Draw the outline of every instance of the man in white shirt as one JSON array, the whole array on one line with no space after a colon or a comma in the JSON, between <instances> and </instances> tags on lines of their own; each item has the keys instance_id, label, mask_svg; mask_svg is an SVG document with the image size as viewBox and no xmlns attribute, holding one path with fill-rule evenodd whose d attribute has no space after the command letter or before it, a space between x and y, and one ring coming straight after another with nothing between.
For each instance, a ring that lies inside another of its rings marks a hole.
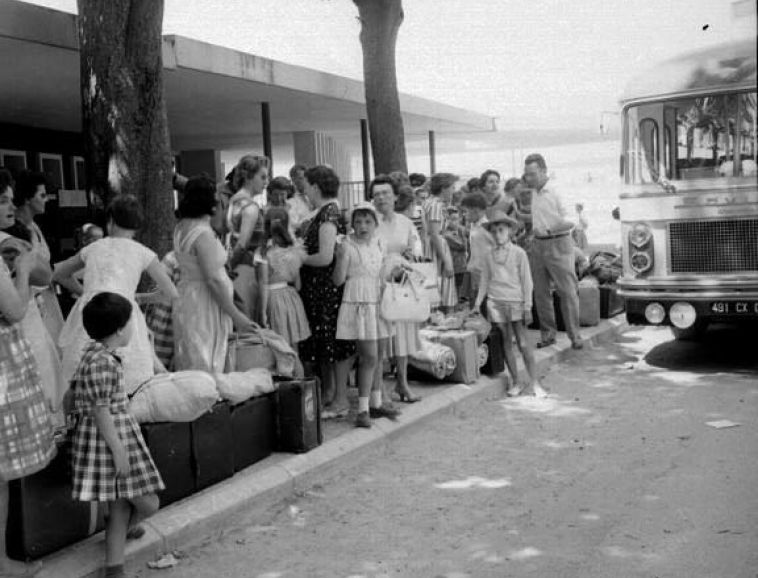
<instances>
[{"instance_id":1,"label":"man in white shirt","mask_svg":"<svg viewBox=\"0 0 758 578\"><path fill-rule=\"evenodd\" d=\"M534 282L535 304L540 324L541 340L536 346L540 348L554 344L557 328L550 289L551 281L559 295L564 322L574 349L581 349L583 345L579 329L579 304L574 263L573 241L571 235L572 224L566 220L566 211L557 192L549 185L545 160L540 154L531 154L525 160L524 180L533 189L531 206L534 237L534 242L531 253L532 274Z\"/></svg>"}]
</instances>

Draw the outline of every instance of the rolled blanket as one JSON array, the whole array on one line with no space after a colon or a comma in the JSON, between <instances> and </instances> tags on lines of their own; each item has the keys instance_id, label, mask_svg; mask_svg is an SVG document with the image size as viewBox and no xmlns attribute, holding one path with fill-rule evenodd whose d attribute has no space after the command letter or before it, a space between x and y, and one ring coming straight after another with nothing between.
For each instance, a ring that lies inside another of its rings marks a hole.
<instances>
[{"instance_id":1,"label":"rolled blanket","mask_svg":"<svg viewBox=\"0 0 758 578\"><path fill-rule=\"evenodd\" d=\"M478 346L477 353L477 359L478 367L481 368L487 363L489 355L489 349L487 344L482 344Z\"/></svg>"},{"instance_id":2,"label":"rolled blanket","mask_svg":"<svg viewBox=\"0 0 758 578\"><path fill-rule=\"evenodd\" d=\"M421 339L422 349L416 353L409 356L409 365L431 375L437 379L441 380L452 374L456 366L456 358L454 352L450 347L437 343L433 343L425 339Z\"/></svg>"}]
</instances>

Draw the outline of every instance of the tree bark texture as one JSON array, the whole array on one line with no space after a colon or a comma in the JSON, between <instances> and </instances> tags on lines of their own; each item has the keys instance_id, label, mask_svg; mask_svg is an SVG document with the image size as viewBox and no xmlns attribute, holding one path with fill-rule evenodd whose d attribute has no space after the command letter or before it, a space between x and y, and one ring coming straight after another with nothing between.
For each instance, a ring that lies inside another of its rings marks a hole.
<instances>
[{"instance_id":1,"label":"tree bark texture","mask_svg":"<svg viewBox=\"0 0 758 578\"><path fill-rule=\"evenodd\" d=\"M360 40L362 44L365 94L367 114L375 173L389 173L393 171L402 171L407 173L407 165L403 121L401 113L397 84L395 59L397 34L403 19L402 0L353 0L358 9L361 25Z\"/></svg>"},{"instance_id":2,"label":"tree bark texture","mask_svg":"<svg viewBox=\"0 0 758 578\"><path fill-rule=\"evenodd\" d=\"M88 187L107 204L117 194L133 194L140 200L145 214L145 224L139 238L160 255L170 250L173 225L172 165L163 84L162 41L163 0L78 0L78 23L83 121Z\"/></svg>"}]
</instances>

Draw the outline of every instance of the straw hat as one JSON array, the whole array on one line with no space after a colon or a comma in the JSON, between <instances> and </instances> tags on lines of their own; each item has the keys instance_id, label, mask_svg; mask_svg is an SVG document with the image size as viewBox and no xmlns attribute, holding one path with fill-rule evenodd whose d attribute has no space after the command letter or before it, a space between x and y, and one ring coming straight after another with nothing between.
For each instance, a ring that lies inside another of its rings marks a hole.
<instances>
[{"instance_id":1,"label":"straw hat","mask_svg":"<svg viewBox=\"0 0 758 578\"><path fill-rule=\"evenodd\" d=\"M498 223L505 223L509 226L514 229L518 229L521 225L519 221L509 216L501 210L495 210L489 218L488 221L485 225L487 229L491 229L492 226Z\"/></svg>"}]
</instances>

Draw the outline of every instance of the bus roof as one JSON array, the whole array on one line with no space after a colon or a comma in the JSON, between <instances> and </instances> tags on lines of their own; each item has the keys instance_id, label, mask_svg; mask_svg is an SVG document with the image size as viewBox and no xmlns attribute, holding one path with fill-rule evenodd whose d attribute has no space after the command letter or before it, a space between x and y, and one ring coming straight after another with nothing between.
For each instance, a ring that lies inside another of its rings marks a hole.
<instances>
[{"instance_id":1,"label":"bus roof","mask_svg":"<svg viewBox=\"0 0 758 578\"><path fill-rule=\"evenodd\" d=\"M716 46L679 56L661 63L635 78L628 84L620 102L623 106L635 101L641 101L678 96L696 95L702 92L751 89L756 89L756 37L746 39Z\"/></svg>"}]
</instances>

